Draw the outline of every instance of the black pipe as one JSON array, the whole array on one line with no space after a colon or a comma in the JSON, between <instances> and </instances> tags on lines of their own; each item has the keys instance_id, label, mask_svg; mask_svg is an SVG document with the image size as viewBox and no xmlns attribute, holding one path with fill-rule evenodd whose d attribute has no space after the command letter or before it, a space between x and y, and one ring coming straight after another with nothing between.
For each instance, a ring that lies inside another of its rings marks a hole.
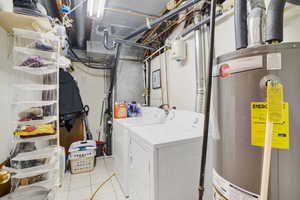
<instances>
[{"instance_id":1,"label":"black pipe","mask_svg":"<svg viewBox=\"0 0 300 200\"><path fill-rule=\"evenodd\" d=\"M198 29L202 26L209 23L210 21L210 17L209 17L205 19L196 24L189 28L183 31L184 32L180 35L183 37L184 37L190 33L196 30L197 29ZM216 15L216 17L218 17L222 15L222 12L218 12Z\"/></svg>"},{"instance_id":2,"label":"black pipe","mask_svg":"<svg viewBox=\"0 0 300 200\"><path fill-rule=\"evenodd\" d=\"M116 81L117 69L118 63L119 63L121 47L121 44L117 44L116 46L116 50L115 57L113 65L114 66L111 72L111 78L110 87L108 93L108 110L111 114L112 112L112 104L113 106L112 97L113 89Z\"/></svg>"},{"instance_id":3,"label":"black pipe","mask_svg":"<svg viewBox=\"0 0 300 200\"><path fill-rule=\"evenodd\" d=\"M148 65L148 97L147 95L148 99L148 106L151 106L151 74L152 76L151 69L151 60L149 60L147 61Z\"/></svg>"},{"instance_id":4,"label":"black pipe","mask_svg":"<svg viewBox=\"0 0 300 200\"><path fill-rule=\"evenodd\" d=\"M266 26L266 42L270 43L275 42L282 42L283 40L283 23L284 9L286 1L287 0L273 0L271 1L270 1L267 13Z\"/></svg>"},{"instance_id":5,"label":"black pipe","mask_svg":"<svg viewBox=\"0 0 300 200\"><path fill-rule=\"evenodd\" d=\"M209 55L208 76L207 90L205 103L206 101L205 110L205 116L203 134L202 154L201 163L200 175L199 188L199 200L202 200L204 195L204 190L205 190L204 186L205 178L205 172L207 156L208 146L209 123L210 119L211 96L212 90L212 80L214 61L214 54L215 32L216 10L216 4L217 0L212 0L211 3L210 33L210 40Z\"/></svg>"},{"instance_id":6,"label":"black pipe","mask_svg":"<svg viewBox=\"0 0 300 200\"><path fill-rule=\"evenodd\" d=\"M201 0L191 0L184 3L184 4L176 8L160 18L156 19L149 23L149 26L144 26L139 29L131 34L125 38L123 39L127 40L131 39L140 34L152 28L156 25L167 20L171 18L180 12L195 4L199 2Z\"/></svg>"},{"instance_id":7,"label":"black pipe","mask_svg":"<svg viewBox=\"0 0 300 200\"><path fill-rule=\"evenodd\" d=\"M235 36L236 50L244 48L247 48L248 44L248 38L247 19L247 0L235 0Z\"/></svg>"}]
</instances>

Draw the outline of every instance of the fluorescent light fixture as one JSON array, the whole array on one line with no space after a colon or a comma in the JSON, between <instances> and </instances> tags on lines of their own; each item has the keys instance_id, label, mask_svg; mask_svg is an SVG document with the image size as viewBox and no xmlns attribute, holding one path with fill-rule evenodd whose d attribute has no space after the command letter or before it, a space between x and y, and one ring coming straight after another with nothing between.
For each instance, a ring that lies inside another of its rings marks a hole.
<instances>
[{"instance_id":1,"label":"fluorescent light fixture","mask_svg":"<svg viewBox=\"0 0 300 200\"><path fill-rule=\"evenodd\" d=\"M88 11L88 15L91 17L96 17L100 19L102 19L104 15L105 8L106 2L106 0L88 0L88 6L87 4Z\"/></svg>"}]
</instances>

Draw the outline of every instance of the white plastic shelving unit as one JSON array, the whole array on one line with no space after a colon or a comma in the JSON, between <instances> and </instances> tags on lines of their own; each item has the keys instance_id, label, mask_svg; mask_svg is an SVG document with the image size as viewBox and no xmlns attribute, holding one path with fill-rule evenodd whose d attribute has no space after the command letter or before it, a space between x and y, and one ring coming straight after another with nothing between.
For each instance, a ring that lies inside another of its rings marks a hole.
<instances>
[{"instance_id":1,"label":"white plastic shelving unit","mask_svg":"<svg viewBox=\"0 0 300 200\"><path fill-rule=\"evenodd\" d=\"M50 125L54 129L53 134L44 134L43 129L38 133L29 136L21 135L14 133L11 157L11 162L21 161L20 163L26 161L26 168L13 168L13 165L9 168L14 174L12 178L12 192L24 187L39 186L43 186L50 190L56 190L59 185L59 122L59 106L58 102L59 96L59 73L60 41L58 37L50 33L41 33L20 29L14 29L14 45L13 52L14 64L13 68L16 72L16 83L11 86L15 95L12 104L12 112L14 116L12 120L12 124L16 130L39 130L40 126ZM36 160L42 159L50 156L52 163L46 162L38 166L34 166ZM34 109L39 110L39 115L33 112ZM46 180L44 175L39 175L47 173Z\"/></svg>"}]
</instances>

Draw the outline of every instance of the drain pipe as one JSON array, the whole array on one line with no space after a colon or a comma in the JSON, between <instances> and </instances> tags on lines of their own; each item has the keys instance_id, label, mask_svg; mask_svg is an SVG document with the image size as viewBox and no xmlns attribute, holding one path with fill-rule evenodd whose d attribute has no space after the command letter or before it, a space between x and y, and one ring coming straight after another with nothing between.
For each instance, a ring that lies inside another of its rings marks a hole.
<instances>
[{"instance_id":1,"label":"drain pipe","mask_svg":"<svg viewBox=\"0 0 300 200\"><path fill-rule=\"evenodd\" d=\"M203 48L201 49L202 48L204 44L202 43L201 36L201 31L199 28L194 31L195 37L195 64L196 84L196 93L195 108L195 112L200 113L204 113L204 107L205 101L204 97L206 92L206 68L202 61L206 57L203 57ZM194 18L194 24L198 24L201 20L201 16L200 12L196 12Z\"/></svg>"},{"instance_id":2,"label":"drain pipe","mask_svg":"<svg viewBox=\"0 0 300 200\"><path fill-rule=\"evenodd\" d=\"M217 0L212 0L211 3L211 8L210 17L211 15L210 24L210 34L209 55L208 74L207 93L206 91L205 104L205 116L203 134L202 154L201 163L200 175L199 188L199 200L203 200L204 193L205 189L204 187L205 179L205 172L207 157L208 143L209 129L210 115L212 87L212 80L214 61L214 57L215 35L215 26L216 18L215 20L216 12L216 6Z\"/></svg>"},{"instance_id":3,"label":"drain pipe","mask_svg":"<svg viewBox=\"0 0 300 200\"><path fill-rule=\"evenodd\" d=\"M271 43L283 42L283 23L284 9L286 2L286 0L271 0L269 4L267 14L266 36L266 42Z\"/></svg>"}]
</instances>

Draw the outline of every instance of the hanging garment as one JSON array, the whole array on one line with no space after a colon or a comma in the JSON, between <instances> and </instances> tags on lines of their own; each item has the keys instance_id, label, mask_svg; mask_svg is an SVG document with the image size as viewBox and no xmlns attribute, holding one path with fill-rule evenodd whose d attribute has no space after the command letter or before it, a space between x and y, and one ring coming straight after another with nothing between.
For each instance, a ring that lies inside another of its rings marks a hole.
<instances>
[{"instance_id":1,"label":"hanging garment","mask_svg":"<svg viewBox=\"0 0 300 200\"><path fill-rule=\"evenodd\" d=\"M60 79L60 86L59 90L60 94L59 102L60 112L60 121L61 127L65 127L69 131L71 130L77 118L81 118L82 117L83 105L78 86L76 82L70 73L65 71L61 68L59 73Z\"/></svg>"}]
</instances>

